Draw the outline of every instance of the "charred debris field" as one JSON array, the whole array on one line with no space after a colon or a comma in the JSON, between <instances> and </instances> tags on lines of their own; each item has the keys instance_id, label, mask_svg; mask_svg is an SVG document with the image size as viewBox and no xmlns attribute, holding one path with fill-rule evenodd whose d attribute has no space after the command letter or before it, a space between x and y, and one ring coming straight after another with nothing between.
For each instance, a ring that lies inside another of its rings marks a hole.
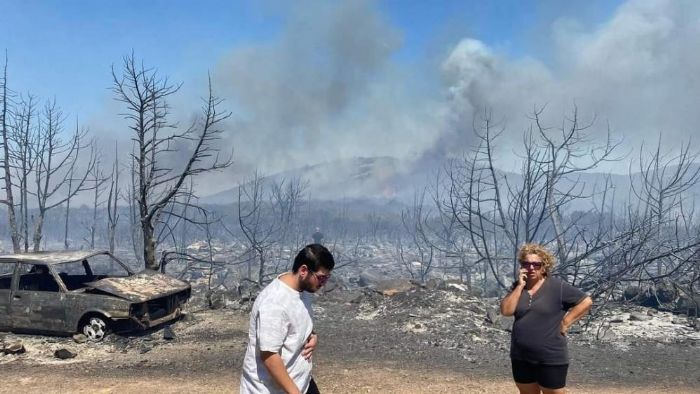
<instances>
[{"instance_id":1,"label":"charred debris field","mask_svg":"<svg viewBox=\"0 0 700 394\"><path fill-rule=\"evenodd\" d=\"M473 296L462 284L437 282L421 286L405 280L393 280L362 288L336 288L316 297L314 311L320 342L314 358L315 377L322 391L332 393L517 392L511 381L508 353L510 321L497 313L497 299ZM195 291L181 319L169 325L130 335L110 335L100 342L77 342L74 338L1 333L0 376L3 382L0 392L168 392L237 392L241 364L247 339L248 313L252 298L222 293L216 309L205 308L202 293ZM649 393L656 392L697 392L700 382L700 335L696 321L684 315L620 303L608 306L605 311L576 326L569 336L572 359L568 386L571 392Z\"/></svg>"}]
</instances>

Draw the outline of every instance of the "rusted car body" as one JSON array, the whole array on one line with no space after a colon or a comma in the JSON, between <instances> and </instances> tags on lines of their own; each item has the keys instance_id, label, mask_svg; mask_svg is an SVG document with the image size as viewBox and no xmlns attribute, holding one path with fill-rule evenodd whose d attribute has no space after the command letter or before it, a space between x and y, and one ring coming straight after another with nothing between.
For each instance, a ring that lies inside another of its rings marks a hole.
<instances>
[{"instance_id":1,"label":"rusted car body","mask_svg":"<svg viewBox=\"0 0 700 394\"><path fill-rule=\"evenodd\" d=\"M180 317L181 307L190 297L191 288L188 283L160 273L149 271L134 273L128 267L107 251L66 251L19 254L0 256L0 330L11 331L34 331L59 334L83 333L91 340L101 340L108 331L127 331L152 327Z\"/></svg>"}]
</instances>

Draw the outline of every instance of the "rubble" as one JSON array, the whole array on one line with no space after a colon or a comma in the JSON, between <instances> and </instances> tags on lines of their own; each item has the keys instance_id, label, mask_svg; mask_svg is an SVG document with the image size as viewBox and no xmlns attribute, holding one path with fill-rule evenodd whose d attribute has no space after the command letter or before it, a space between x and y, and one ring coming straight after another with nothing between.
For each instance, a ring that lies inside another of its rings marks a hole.
<instances>
[{"instance_id":1,"label":"rubble","mask_svg":"<svg viewBox=\"0 0 700 394\"><path fill-rule=\"evenodd\" d=\"M177 337L176 336L173 330L170 326L165 326L163 329L163 339L168 340L173 340Z\"/></svg>"},{"instance_id":2,"label":"rubble","mask_svg":"<svg viewBox=\"0 0 700 394\"><path fill-rule=\"evenodd\" d=\"M420 336L421 340L434 346L458 348L474 341L497 347L508 343L513 319L499 314L499 297L485 298L469 289L465 284L433 278L423 284L407 279L391 279L381 270L359 272L360 279L340 284L331 291L321 291L314 307L318 322L326 319L337 320L339 325L351 319L360 322L378 322L389 332L399 336L408 333ZM582 343L605 343L623 349L636 342L700 344L700 337L695 319L682 314L637 305L631 302L609 302L605 307L584 318L569 331L569 340ZM259 290L257 286L246 283L238 295L225 290L220 290L224 299L223 308L248 313ZM359 283L368 283L363 287L348 287Z\"/></svg>"},{"instance_id":3,"label":"rubble","mask_svg":"<svg viewBox=\"0 0 700 394\"><path fill-rule=\"evenodd\" d=\"M433 346L456 348L475 342L497 346L508 344L513 318L500 315L498 298L483 298L473 295L463 286L455 284L444 284L433 289L406 281L381 281L372 288L356 289L320 298L315 311L319 319L352 319L362 321L378 321L389 331L399 335L409 333L421 336L424 342ZM582 343L603 342L618 348L623 348L640 341L659 343L685 343L693 345L700 345L700 337L693 318L668 312L661 312L651 308L620 303L606 305L605 309L594 315L585 318L572 328L569 333L570 339ZM340 302L346 305L345 316L326 316L333 302Z\"/></svg>"},{"instance_id":4,"label":"rubble","mask_svg":"<svg viewBox=\"0 0 700 394\"><path fill-rule=\"evenodd\" d=\"M64 360L74 358L77 356L77 353L74 353L64 348L62 348L57 350L53 353L56 358Z\"/></svg>"},{"instance_id":5,"label":"rubble","mask_svg":"<svg viewBox=\"0 0 700 394\"><path fill-rule=\"evenodd\" d=\"M84 343L88 341L88 338L83 334L74 334L72 337L75 342L79 344L80 344Z\"/></svg>"},{"instance_id":6,"label":"rubble","mask_svg":"<svg viewBox=\"0 0 700 394\"><path fill-rule=\"evenodd\" d=\"M26 351L25 347L22 341L14 341L16 342L7 343L3 343L2 349L0 351L5 354L8 355L13 355L24 354Z\"/></svg>"}]
</instances>

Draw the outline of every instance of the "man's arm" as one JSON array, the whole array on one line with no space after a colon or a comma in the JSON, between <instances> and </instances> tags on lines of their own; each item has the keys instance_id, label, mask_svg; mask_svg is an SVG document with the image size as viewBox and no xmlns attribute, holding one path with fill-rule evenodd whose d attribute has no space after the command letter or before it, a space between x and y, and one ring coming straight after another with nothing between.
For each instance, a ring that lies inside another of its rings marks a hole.
<instances>
[{"instance_id":1,"label":"man's arm","mask_svg":"<svg viewBox=\"0 0 700 394\"><path fill-rule=\"evenodd\" d=\"M576 305L565 315L560 324L560 331L562 335L566 335L568 330L573 324L584 316L590 309L592 305L592 300L590 297L586 296L583 300Z\"/></svg>"},{"instance_id":2,"label":"man's arm","mask_svg":"<svg viewBox=\"0 0 700 394\"><path fill-rule=\"evenodd\" d=\"M261 357L264 365L270 374L274 382L284 389L287 394L301 394L299 389L289 375L280 355L278 353L274 352L261 351Z\"/></svg>"}]
</instances>

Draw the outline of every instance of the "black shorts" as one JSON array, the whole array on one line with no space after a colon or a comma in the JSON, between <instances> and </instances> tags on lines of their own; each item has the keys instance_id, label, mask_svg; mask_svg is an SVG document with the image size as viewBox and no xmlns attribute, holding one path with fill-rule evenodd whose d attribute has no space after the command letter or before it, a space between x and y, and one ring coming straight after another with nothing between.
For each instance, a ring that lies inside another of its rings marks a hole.
<instances>
[{"instance_id":1,"label":"black shorts","mask_svg":"<svg viewBox=\"0 0 700 394\"><path fill-rule=\"evenodd\" d=\"M550 389L559 389L565 387L568 368L568 364L562 365L544 365L532 363L526 361L511 359L512 363L512 372L515 382L524 384L535 383L542 387Z\"/></svg>"},{"instance_id":2,"label":"black shorts","mask_svg":"<svg viewBox=\"0 0 700 394\"><path fill-rule=\"evenodd\" d=\"M313 378L311 378L309 386L306 392L306 394L320 394L320 392Z\"/></svg>"}]
</instances>

